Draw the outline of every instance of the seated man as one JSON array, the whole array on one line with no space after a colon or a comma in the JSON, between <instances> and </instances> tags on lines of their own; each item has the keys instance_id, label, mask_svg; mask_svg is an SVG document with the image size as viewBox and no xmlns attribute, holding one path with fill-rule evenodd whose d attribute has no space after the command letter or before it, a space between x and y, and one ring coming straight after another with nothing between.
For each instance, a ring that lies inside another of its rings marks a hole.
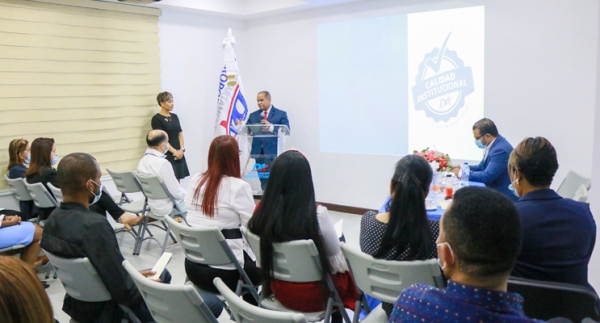
<instances>
[{"instance_id":1,"label":"seated man","mask_svg":"<svg viewBox=\"0 0 600 323\"><path fill-rule=\"evenodd\" d=\"M438 255L444 276L449 278L447 287L441 290L429 285L417 284L403 290L395 304L389 322L535 322L523 314L523 300L520 295L507 292L507 282L521 245L521 226L519 216L513 203L505 196L488 188L466 187L456 192L453 202L440 221L440 231L437 241Z\"/></svg>"},{"instance_id":2,"label":"seated man","mask_svg":"<svg viewBox=\"0 0 600 323\"><path fill-rule=\"evenodd\" d=\"M165 158L165 154L169 148L167 133L161 130L151 130L147 135L146 140L148 147L144 155L140 161L137 168L138 173L148 175L155 175L161 178L170 194L176 199L181 210L185 210L185 204L184 199L186 190L180 186L178 181L175 175L171 164ZM149 199L148 204L152 212L159 216L169 215L174 216L179 215L170 199Z\"/></svg>"},{"instance_id":3,"label":"seated man","mask_svg":"<svg viewBox=\"0 0 600 323\"><path fill-rule=\"evenodd\" d=\"M123 259L115 234L106 217L89 210L89 205L98 201L102 193L101 174L99 165L91 155L83 153L74 153L66 156L58 164L57 179L63 193L63 201L60 206L53 211L46 222L44 229L44 234L40 243L42 248L58 256L66 258L78 258L87 257L95 268L104 284L111 295L112 300L104 302L84 302L75 299L66 294L62 310L79 323L92 322L119 322L124 315L117 304L128 305L143 323L153 321L152 317L138 290L122 265ZM170 280L170 275L166 271L162 278L167 284ZM148 276L151 271L146 271L141 273Z\"/></svg>"}]
</instances>

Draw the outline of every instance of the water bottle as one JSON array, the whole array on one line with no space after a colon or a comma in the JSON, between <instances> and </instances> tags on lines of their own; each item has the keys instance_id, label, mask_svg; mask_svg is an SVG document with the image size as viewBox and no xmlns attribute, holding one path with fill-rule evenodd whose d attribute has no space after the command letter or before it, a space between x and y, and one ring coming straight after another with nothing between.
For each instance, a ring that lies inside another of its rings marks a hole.
<instances>
[{"instance_id":1,"label":"water bottle","mask_svg":"<svg viewBox=\"0 0 600 323\"><path fill-rule=\"evenodd\" d=\"M464 163L461 168L462 178L462 186L467 186L469 185L469 181L470 169L467 162L464 162Z\"/></svg>"}]
</instances>

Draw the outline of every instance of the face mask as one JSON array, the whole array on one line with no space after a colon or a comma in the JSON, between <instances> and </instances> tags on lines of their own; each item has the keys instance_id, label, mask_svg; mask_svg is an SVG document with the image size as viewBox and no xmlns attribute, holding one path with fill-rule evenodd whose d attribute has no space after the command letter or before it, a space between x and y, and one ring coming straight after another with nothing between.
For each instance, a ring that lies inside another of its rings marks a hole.
<instances>
[{"instance_id":1,"label":"face mask","mask_svg":"<svg viewBox=\"0 0 600 323\"><path fill-rule=\"evenodd\" d=\"M169 150L170 147L168 143L167 146L163 154L166 155Z\"/></svg>"},{"instance_id":2,"label":"face mask","mask_svg":"<svg viewBox=\"0 0 600 323\"><path fill-rule=\"evenodd\" d=\"M26 164L30 164L30 153L28 153L26 158L25 161Z\"/></svg>"},{"instance_id":3,"label":"face mask","mask_svg":"<svg viewBox=\"0 0 600 323\"><path fill-rule=\"evenodd\" d=\"M99 200L102 195L103 189L103 185L98 185L100 184L95 183L95 181L91 180L91 182L98 186L99 186L99 192L97 195L92 191L88 189L94 196L93 200L89 202L90 205L95 204Z\"/></svg>"},{"instance_id":4,"label":"face mask","mask_svg":"<svg viewBox=\"0 0 600 323\"><path fill-rule=\"evenodd\" d=\"M453 258L451 263L453 264L454 262L454 257L452 249L449 243L445 242L435 245L438 247L442 245L442 244L446 244L450 250L452 257ZM440 259L439 258L437 260L439 265L439 267L440 265L442 272L445 268L444 264L443 266Z\"/></svg>"},{"instance_id":5,"label":"face mask","mask_svg":"<svg viewBox=\"0 0 600 323\"><path fill-rule=\"evenodd\" d=\"M486 145L485 145L481 142L481 138L480 140L476 140L475 143L476 144L478 148L483 149L487 148L486 147Z\"/></svg>"},{"instance_id":6,"label":"face mask","mask_svg":"<svg viewBox=\"0 0 600 323\"><path fill-rule=\"evenodd\" d=\"M55 165L58 161L58 156L56 155L54 156L53 156L51 161L51 165Z\"/></svg>"}]
</instances>

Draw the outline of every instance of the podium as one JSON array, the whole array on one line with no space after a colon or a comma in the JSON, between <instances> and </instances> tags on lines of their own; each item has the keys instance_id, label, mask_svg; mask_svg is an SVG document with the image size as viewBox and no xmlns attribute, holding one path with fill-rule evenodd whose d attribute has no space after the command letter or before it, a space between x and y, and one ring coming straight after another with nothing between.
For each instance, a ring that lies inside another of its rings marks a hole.
<instances>
[{"instance_id":1,"label":"podium","mask_svg":"<svg viewBox=\"0 0 600 323\"><path fill-rule=\"evenodd\" d=\"M270 174L270 168L274 159L285 150L285 138L291 135L288 125L276 124L269 124L265 126L261 124L251 125L247 124L238 128L238 144L240 148L240 159L242 175L242 179L250 184L254 195L262 195L265 186Z\"/></svg>"}]
</instances>

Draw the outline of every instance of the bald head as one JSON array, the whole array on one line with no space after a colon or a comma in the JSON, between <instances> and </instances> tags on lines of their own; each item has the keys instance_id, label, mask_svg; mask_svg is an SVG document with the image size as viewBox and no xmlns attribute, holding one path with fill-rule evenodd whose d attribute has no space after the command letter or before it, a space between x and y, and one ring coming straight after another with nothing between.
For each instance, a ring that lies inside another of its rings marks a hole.
<instances>
[{"instance_id":1,"label":"bald head","mask_svg":"<svg viewBox=\"0 0 600 323\"><path fill-rule=\"evenodd\" d=\"M166 132L162 130L151 130L147 135L146 140L148 147L156 149L164 143L168 141L168 136Z\"/></svg>"}]
</instances>

